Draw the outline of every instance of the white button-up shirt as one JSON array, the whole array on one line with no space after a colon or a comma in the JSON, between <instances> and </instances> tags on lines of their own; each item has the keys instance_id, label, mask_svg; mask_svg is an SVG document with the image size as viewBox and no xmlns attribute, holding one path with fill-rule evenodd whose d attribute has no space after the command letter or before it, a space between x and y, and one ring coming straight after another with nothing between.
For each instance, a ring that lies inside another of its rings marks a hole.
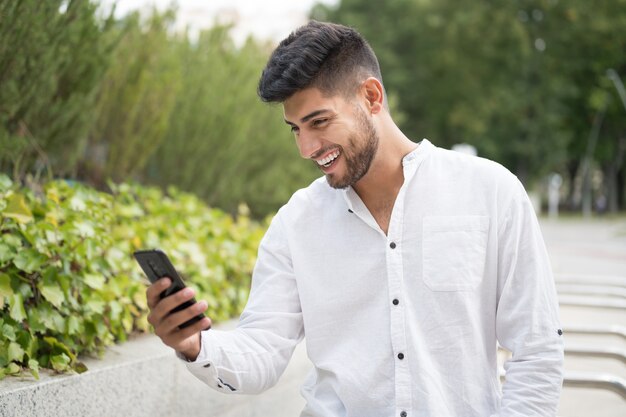
<instances>
[{"instance_id":1,"label":"white button-up shirt","mask_svg":"<svg viewBox=\"0 0 626 417\"><path fill-rule=\"evenodd\" d=\"M555 289L546 251L532 206L520 182L508 170L491 161L440 149L424 139L418 148L403 158L404 182L393 208L386 236L353 189L335 190L322 178L296 193L276 215L261 243L249 300L235 331L203 331L201 354L187 368L210 386L227 393L258 393L274 385L284 370L297 343L306 336L307 351L314 367L301 391L307 403L302 417L422 417L555 416L562 382L563 351ZM497 367L497 342L513 353L505 364L506 381L501 389Z\"/></svg>"}]
</instances>

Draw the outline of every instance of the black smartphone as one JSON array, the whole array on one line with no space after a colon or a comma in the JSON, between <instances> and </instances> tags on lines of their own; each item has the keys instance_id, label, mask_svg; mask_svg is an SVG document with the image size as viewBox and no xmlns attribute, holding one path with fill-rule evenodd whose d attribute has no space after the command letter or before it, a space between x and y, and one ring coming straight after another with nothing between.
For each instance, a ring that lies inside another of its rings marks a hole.
<instances>
[{"instance_id":1,"label":"black smartphone","mask_svg":"<svg viewBox=\"0 0 626 417\"><path fill-rule=\"evenodd\" d=\"M161 299L185 288L184 282L165 253L157 248L150 250L143 250L135 251L133 255L147 276L149 280L153 283L161 278L166 277L170 278L172 282L170 286L160 294ZM201 313L180 325L179 328L185 328L201 320L206 316ZM192 298L173 309L170 313L174 313L184 309L196 303L196 300Z\"/></svg>"}]
</instances>

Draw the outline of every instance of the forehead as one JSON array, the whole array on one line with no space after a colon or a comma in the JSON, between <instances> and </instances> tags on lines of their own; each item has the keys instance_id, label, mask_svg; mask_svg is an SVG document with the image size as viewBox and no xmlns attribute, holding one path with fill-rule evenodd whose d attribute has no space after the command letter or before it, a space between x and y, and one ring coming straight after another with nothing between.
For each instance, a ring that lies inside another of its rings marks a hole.
<instances>
[{"instance_id":1,"label":"forehead","mask_svg":"<svg viewBox=\"0 0 626 417\"><path fill-rule=\"evenodd\" d=\"M345 106L346 102L340 95L329 96L325 95L317 88L311 87L299 91L294 94L283 102L284 118L289 121L296 123L302 118L315 111L323 109L338 112Z\"/></svg>"}]
</instances>

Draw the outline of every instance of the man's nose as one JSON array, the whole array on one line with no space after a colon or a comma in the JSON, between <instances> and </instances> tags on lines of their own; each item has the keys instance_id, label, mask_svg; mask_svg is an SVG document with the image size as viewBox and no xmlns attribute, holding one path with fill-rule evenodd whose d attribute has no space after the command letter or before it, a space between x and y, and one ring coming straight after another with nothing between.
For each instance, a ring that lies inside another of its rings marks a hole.
<instances>
[{"instance_id":1,"label":"man's nose","mask_svg":"<svg viewBox=\"0 0 626 417\"><path fill-rule=\"evenodd\" d=\"M297 137L297 143L300 154L302 158L309 159L318 152L322 147L322 142L320 138L315 134L310 132L300 131Z\"/></svg>"}]
</instances>

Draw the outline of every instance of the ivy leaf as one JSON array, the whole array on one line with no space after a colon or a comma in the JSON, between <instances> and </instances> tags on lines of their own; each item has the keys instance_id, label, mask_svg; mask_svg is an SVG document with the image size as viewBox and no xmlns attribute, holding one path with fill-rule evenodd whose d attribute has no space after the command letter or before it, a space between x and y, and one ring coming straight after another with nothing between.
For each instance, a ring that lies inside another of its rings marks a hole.
<instances>
[{"instance_id":1,"label":"ivy leaf","mask_svg":"<svg viewBox=\"0 0 626 417\"><path fill-rule=\"evenodd\" d=\"M49 302L45 301L34 308L29 309L29 323L33 331L43 332L50 331L50 330L62 333L66 330L65 320L57 310L53 308Z\"/></svg>"},{"instance_id":2,"label":"ivy leaf","mask_svg":"<svg viewBox=\"0 0 626 417\"><path fill-rule=\"evenodd\" d=\"M105 280L104 276L97 274L87 274L83 277L83 282L84 280L85 284L92 288L97 290L102 289L103 285L104 287Z\"/></svg>"},{"instance_id":3,"label":"ivy leaf","mask_svg":"<svg viewBox=\"0 0 626 417\"><path fill-rule=\"evenodd\" d=\"M33 356L33 352L37 352L36 351L38 347L37 340L33 338L31 334L26 330L19 330L17 337L17 342L24 350L26 355L30 358Z\"/></svg>"},{"instance_id":4,"label":"ivy leaf","mask_svg":"<svg viewBox=\"0 0 626 417\"><path fill-rule=\"evenodd\" d=\"M22 295L17 293L8 297L9 301L10 309L9 316L18 322L22 322L26 317L26 313L24 308Z\"/></svg>"},{"instance_id":5,"label":"ivy leaf","mask_svg":"<svg viewBox=\"0 0 626 417\"><path fill-rule=\"evenodd\" d=\"M8 274L0 272L0 311L4 307L5 297L10 297L14 293L12 288L10 284L10 277Z\"/></svg>"},{"instance_id":6,"label":"ivy leaf","mask_svg":"<svg viewBox=\"0 0 626 417\"><path fill-rule=\"evenodd\" d=\"M78 318L76 316L72 315L73 316L70 316L67 322L67 333L71 335L73 335L79 333L79 329L80 329Z\"/></svg>"},{"instance_id":7,"label":"ivy leaf","mask_svg":"<svg viewBox=\"0 0 626 417\"><path fill-rule=\"evenodd\" d=\"M30 273L36 271L43 265L47 258L42 254L33 249L29 248L20 251L14 259L14 263L16 267L25 272Z\"/></svg>"},{"instance_id":8,"label":"ivy leaf","mask_svg":"<svg viewBox=\"0 0 626 417\"><path fill-rule=\"evenodd\" d=\"M5 174L0 174L0 191L4 191L3 192L7 190L12 187L12 182L10 178Z\"/></svg>"},{"instance_id":9,"label":"ivy leaf","mask_svg":"<svg viewBox=\"0 0 626 417\"><path fill-rule=\"evenodd\" d=\"M2 327L2 333L5 338L10 341L16 341L16 337L15 328L12 326L8 324L3 324Z\"/></svg>"},{"instance_id":10,"label":"ivy leaf","mask_svg":"<svg viewBox=\"0 0 626 417\"><path fill-rule=\"evenodd\" d=\"M5 243L1 242L0 243L0 264L3 264L11 260L15 255L15 253L11 250L10 246Z\"/></svg>"},{"instance_id":11,"label":"ivy leaf","mask_svg":"<svg viewBox=\"0 0 626 417\"><path fill-rule=\"evenodd\" d=\"M8 247L12 249L14 253L17 251L19 251L23 244L22 240L14 234L10 234L6 235L2 235L2 243L7 245Z\"/></svg>"},{"instance_id":12,"label":"ivy leaf","mask_svg":"<svg viewBox=\"0 0 626 417\"><path fill-rule=\"evenodd\" d=\"M17 223L25 224L33 221L33 215L30 209L27 204L25 199L23 195L18 193L12 193L7 200L7 205L5 209L1 215L6 218L10 218L14 219Z\"/></svg>"},{"instance_id":13,"label":"ivy leaf","mask_svg":"<svg viewBox=\"0 0 626 417\"><path fill-rule=\"evenodd\" d=\"M23 349L18 343L14 342L10 342L8 349L8 361L10 362L12 361L21 362L23 358L25 353Z\"/></svg>"},{"instance_id":14,"label":"ivy leaf","mask_svg":"<svg viewBox=\"0 0 626 417\"><path fill-rule=\"evenodd\" d=\"M76 358L75 356L68 347L57 339L53 337L44 337L44 341L56 352L61 352L68 357L69 360L75 360Z\"/></svg>"},{"instance_id":15,"label":"ivy leaf","mask_svg":"<svg viewBox=\"0 0 626 417\"><path fill-rule=\"evenodd\" d=\"M62 354L52 355L50 358L50 362L52 366L53 369L60 372L67 370L69 367L70 362L70 358L64 353L60 353Z\"/></svg>"},{"instance_id":16,"label":"ivy leaf","mask_svg":"<svg viewBox=\"0 0 626 417\"><path fill-rule=\"evenodd\" d=\"M74 366L73 368L76 372L80 374L85 372L89 369L88 368L83 362L77 362Z\"/></svg>"},{"instance_id":17,"label":"ivy leaf","mask_svg":"<svg viewBox=\"0 0 626 417\"><path fill-rule=\"evenodd\" d=\"M53 305L58 308L61 308L63 303L65 300L65 296L61 288L56 285L47 285L45 284L41 286L40 290L45 299L46 299Z\"/></svg>"},{"instance_id":18,"label":"ivy leaf","mask_svg":"<svg viewBox=\"0 0 626 417\"><path fill-rule=\"evenodd\" d=\"M21 371L21 369L19 365L13 362L12 362L4 369L6 370L6 374L11 375L15 375L20 373Z\"/></svg>"},{"instance_id":19,"label":"ivy leaf","mask_svg":"<svg viewBox=\"0 0 626 417\"><path fill-rule=\"evenodd\" d=\"M97 299L90 299L86 304L87 310L91 312L95 313L99 315L103 314L105 304L104 301Z\"/></svg>"},{"instance_id":20,"label":"ivy leaf","mask_svg":"<svg viewBox=\"0 0 626 417\"><path fill-rule=\"evenodd\" d=\"M74 228L78 235L78 236L87 238L95 236L95 232L93 224L89 222L85 221L79 221L74 223Z\"/></svg>"},{"instance_id":21,"label":"ivy leaf","mask_svg":"<svg viewBox=\"0 0 626 417\"><path fill-rule=\"evenodd\" d=\"M39 363L38 361L34 359L30 359L28 362L28 369L29 367L31 373L35 379L39 380L40 379L39 370Z\"/></svg>"}]
</instances>

